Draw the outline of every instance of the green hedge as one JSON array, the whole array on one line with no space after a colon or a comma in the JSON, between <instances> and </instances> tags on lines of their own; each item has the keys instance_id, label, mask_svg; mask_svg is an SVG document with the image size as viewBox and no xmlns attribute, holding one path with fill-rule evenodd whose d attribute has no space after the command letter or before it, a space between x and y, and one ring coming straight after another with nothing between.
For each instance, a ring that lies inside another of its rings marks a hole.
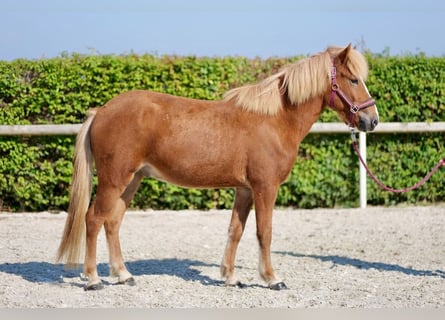
<instances>
[{"instance_id":1,"label":"green hedge","mask_svg":"<svg viewBox=\"0 0 445 320\"><path fill-rule=\"evenodd\" d=\"M112 97L124 91L134 89L146 89L194 98L211 100L218 99L230 88L257 81L275 72L282 66L300 58L249 59L238 57L215 58L140 56L91 56L73 55L47 60L0 62L0 124L82 123L87 109L101 106ZM74 137L0 137L0 209L16 211L25 210L66 210L72 169ZM445 121L445 58L428 58L423 56L385 57L367 54L370 70L368 86L378 104L381 121L396 122ZM311 134L303 141L292 174L280 189L277 205L305 208L324 207L356 207L359 199L357 158L351 149L349 135L319 135ZM395 187L403 187L414 183L425 175L436 162L444 156L444 134L368 134L368 164L383 181ZM233 189L206 190L184 189L146 178L131 205L135 208L175 209L198 208L231 208ZM425 187L405 194L393 194L381 190L368 179L368 203L375 205L390 205L400 203L428 203L445 200L445 170L441 168ZM320 119L325 122L338 121L336 115L327 109Z\"/></svg>"}]
</instances>

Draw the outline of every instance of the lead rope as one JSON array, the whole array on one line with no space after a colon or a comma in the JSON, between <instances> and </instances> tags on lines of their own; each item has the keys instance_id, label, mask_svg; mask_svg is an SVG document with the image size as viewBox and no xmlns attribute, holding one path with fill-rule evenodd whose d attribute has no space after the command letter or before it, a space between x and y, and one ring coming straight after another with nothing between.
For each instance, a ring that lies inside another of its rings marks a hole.
<instances>
[{"instance_id":1,"label":"lead rope","mask_svg":"<svg viewBox=\"0 0 445 320\"><path fill-rule=\"evenodd\" d=\"M387 186L378 179L370 170L366 164L359 151L356 137L354 131L351 130L352 144L355 151L360 161L366 170L368 174L372 179L375 182L384 190L396 193L402 193L410 191L418 188L428 181L431 177L441 166L445 166L445 158L442 158L425 177L415 184L409 187L401 189L395 189Z\"/></svg>"}]
</instances>

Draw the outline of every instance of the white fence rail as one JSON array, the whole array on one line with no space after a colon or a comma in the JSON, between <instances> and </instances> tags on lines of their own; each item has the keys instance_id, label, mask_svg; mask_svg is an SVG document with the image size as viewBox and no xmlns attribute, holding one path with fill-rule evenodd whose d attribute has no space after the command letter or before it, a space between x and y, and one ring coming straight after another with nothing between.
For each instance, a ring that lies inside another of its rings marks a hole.
<instances>
[{"instance_id":1,"label":"white fence rail","mask_svg":"<svg viewBox=\"0 0 445 320\"><path fill-rule=\"evenodd\" d=\"M76 135L80 129L81 124L64 124L60 125L0 125L0 136L29 136L52 135ZM376 128L375 133L395 133L436 132L445 132L445 122L432 122L430 123L420 122L400 123L392 122L387 123L380 123ZM309 133L329 134L327 133L351 133L346 125L342 123L315 123ZM365 209L367 202L366 177L366 172L362 164L360 164L360 207ZM359 138L360 146L360 152L366 162L366 133L360 132Z\"/></svg>"},{"instance_id":2,"label":"white fence rail","mask_svg":"<svg viewBox=\"0 0 445 320\"><path fill-rule=\"evenodd\" d=\"M73 135L77 134L80 129L81 124L62 124L60 125L0 125L0 136L29 136L52 135Z\"/></svg>"},{"instance_id":3,"label":"white fence rail","mask_svg":"<svg viewBox=\"0 0 445 320\"><path fill-rule=\"evenodd\" d=\"M18 136L53 135L74 135L80 130L81 124L63 124L59 125L0 125L0 136ZM376 128L375 133L403 133L426 132L445 132L445 122L433 122L429 123L421 122L414 122L406 123L390 122L388 123L380 123ZM311 129L310 133L348 133L350 132L347 126L342 123L315 123Z\"/></svg>"}]
</instances>

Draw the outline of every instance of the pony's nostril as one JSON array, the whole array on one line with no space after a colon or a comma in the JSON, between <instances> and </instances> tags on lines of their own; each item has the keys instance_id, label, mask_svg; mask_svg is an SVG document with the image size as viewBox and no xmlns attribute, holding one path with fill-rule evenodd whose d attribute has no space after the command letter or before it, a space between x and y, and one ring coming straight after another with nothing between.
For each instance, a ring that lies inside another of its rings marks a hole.
<instances>
[{"instance_id":1,"label":"pony's nostril","mask_svg":"<svg viewBox=\"0 0 445 320\"><path fill-rule=\"evenodd\" d=\"M371 126L373 130L376 126L377 126L379 122L378 118L374 118L371 122Z\"/></svg>"}]
</instances>

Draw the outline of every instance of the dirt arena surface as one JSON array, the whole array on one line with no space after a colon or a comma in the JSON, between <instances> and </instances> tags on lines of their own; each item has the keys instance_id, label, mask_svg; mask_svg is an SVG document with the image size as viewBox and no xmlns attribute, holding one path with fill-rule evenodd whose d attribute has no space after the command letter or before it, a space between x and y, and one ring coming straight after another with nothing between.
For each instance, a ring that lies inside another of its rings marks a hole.
<instances>
[{"instance_id":1,"label":"dirt arena surface","mask_svg":"<svg viewBox=\"0 0 445 320\"><path fill-rule=\"evenodd\" d=\"M18 308L111 307L166 308L170 307L227 308L266 308L270 307L291 308L349 307L384 308L427 307L441 308L445 307L445 204L435 206L353 209L275 210L273 228L272 258L277 274L283 278L289 289L277 292L267 289L257 274L258 248L256 239L254 212L249 218L246 230L239 247L236 263L238 276L248 286L242 289L225 286L219 275L219 267L225 245L231 211L161 211L127 212L121 230L122 247L129 271L135 276L136 286L113 285L117 280L108 276L108 255L103 231L99 239L98 254L99 271L106 286L102 291L83 291L85 280L79 276L81 270L65 271L62 264L55 264L54 259L64 225L66 213L0 213L0 307Z\"/></svg>"}]
</instances>

